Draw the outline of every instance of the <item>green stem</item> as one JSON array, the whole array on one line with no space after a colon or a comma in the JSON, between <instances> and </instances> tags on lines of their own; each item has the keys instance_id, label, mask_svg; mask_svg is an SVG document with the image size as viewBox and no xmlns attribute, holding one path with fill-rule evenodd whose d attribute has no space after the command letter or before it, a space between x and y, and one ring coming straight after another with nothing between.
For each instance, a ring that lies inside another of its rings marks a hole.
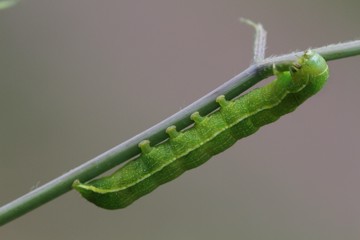
<instances>
[{"instance_id":1,"label":"green stem","mask_svg":"<svg viewBox=\"0 0 360 240\"><path fill-rule=\"evenodd\" d=\"M215 110L218 106L215 102L215 98L221 94L226 95L228 99L234 98L261 80L264 79L272 74L272 66L276 63L277 69L286 68L302 53L298 52L289 54L265 59L259 63L253 65L227 82L190 105L156 125L123 143L113 148L59 177L23 196L5 205L0 208L0 226L42 205L71 190L71 187L74 180L78 179L83 183L95 177L121 163L135 156L140 152L137 145L141 140L148 139L154 144L158 143L166 139L165 129L171 125L176 125L179 130L188 126L192 123L189 117L193 112L198 111L204 116ZM327 60L333 60L358 55L360 55L360 40L336 44L320 48L314 50L321 54Z\"/></svg>"}]
</instances>

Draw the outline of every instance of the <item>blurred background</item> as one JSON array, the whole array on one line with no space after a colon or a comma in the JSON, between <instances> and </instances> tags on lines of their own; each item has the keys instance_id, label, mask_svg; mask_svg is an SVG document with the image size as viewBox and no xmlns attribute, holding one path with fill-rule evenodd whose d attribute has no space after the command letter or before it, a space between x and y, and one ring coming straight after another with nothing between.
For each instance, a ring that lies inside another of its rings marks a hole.
<instances>
[{"instance_id":1,"label":"blurred background","mask_svg":"<svg viewBox=\"0 0 360 240\"><path fill-rule=\"evenodd\" d=\"M329 0L310 1L238 0L154 1L36 0L24 0L15 6L0 12L0 205L5 204L77 166L155 124L186 106L248 67L251 62L254 30L237 19L242 16L262 23L268 32L267 56L286 53L360 38L360 2L356 0L341 1ZM360 87L358 73L360 56L330 62L331 76L326 88L295 111L240 142L227 151L213 158L206 164L161 187L123 210L109 211L98 208L81 198L77 192L72 191L2 227L0 231L1 239L170 239L289 239L293 240L316 239L360 239L360 148L358 144L360 112L358 105L360 96L356 93Z\"/></svg>"}]
</instances>

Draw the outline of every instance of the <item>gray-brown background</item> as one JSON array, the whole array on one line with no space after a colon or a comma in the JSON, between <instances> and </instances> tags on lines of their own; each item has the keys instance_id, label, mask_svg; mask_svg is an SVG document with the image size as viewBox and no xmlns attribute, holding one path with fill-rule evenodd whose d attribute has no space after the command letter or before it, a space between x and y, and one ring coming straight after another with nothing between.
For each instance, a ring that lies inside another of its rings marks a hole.
<instances>
[{"instance_id":1,"label":"gray-brown background","mask_svg":"<svg viewBox=\"0 0 360 240\"><path fill-rule=\"evenodd\" d=\"M312 1L224 0L168 1L164 0L116 1L72 0L53 1L39 0L24 0L16 7L0 12L0 206L12 200L142 131L184 107L246 68L252 60L253 29L237 21L237 17L246 17L263 23L269 33L267 56L359 38L359 1ZM206 164L161 187L124 210L106 211L89 204L73 191L0 228L0 239L229 239L289 239L293 240L316 239L360 239L360 147L358 143L360 114L359 101L360 80L358 76L360 57L330 62L331 78L325 89L293 113L264 128L213 159Z\"/></svg>"}]
</instances>

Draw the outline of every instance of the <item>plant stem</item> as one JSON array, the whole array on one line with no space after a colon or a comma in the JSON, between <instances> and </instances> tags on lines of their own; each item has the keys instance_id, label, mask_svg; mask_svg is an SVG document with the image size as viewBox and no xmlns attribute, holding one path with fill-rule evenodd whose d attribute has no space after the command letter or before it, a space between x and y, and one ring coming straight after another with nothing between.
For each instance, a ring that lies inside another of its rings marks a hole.
<instances>
[{"instance_id":1,"label":"plant stem","mask_svg":"<svg viewBox=\"0 0 360 240\"><path fill-rule=\"evenodd\" d=\"M65 174L5 205L0 208L0 226L24 214L69 191L74 180L79 179L82 183L95 177L121 163L139 154L140 151L137 145L141 140L149 139L154 145L166 139L165 129L171 125L176 125L178 130L182 129L188 126L192 123L189 117L194 111L199 111L201 115L206 115L215 110L218 106L215 102L215 98L221 94L226 95L227 99L232 99L249 88L272 74L272 67L275 63L278 69L286 69L302 52L296 52L289 54L265 59L251 66L219 87L180 111L154 126L130 139L66 173ZM319 53L327 60L332 60L360 55L360 40L335 44L313 50Z\"/></svg>"},{"instance_id":2,"label":"plant stem","mask_svg":"<svg viewBox=\"0 0 360 240\"><path fill-rule=\"evenodd\" d=\"M256 23L248 19L242 18L239 19L239 20L251 26L255 29L254 52L253 64L254 62L255 64L261 62L265 59L266 41L266 36L267 34L265 30L262 25L263 24L257 23Z\"/></svg>"}]
</instances>

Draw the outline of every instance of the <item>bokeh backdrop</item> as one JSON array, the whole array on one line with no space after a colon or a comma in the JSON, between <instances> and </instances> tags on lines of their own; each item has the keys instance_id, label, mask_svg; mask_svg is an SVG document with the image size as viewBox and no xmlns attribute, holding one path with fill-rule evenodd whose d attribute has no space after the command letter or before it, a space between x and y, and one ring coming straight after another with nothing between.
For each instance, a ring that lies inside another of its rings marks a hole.
<instances>
[{"instance_id":1,"label":"bokeh backdrop","mask_svg":"<svg viewBox=\"0 0 360 240\"><path fill-rule=\"evenodd\" d=\"M5 204L77 166L155 124L194 101L248 67L252 60L253 28L238 22L238 17L246 17L263 24L268 32L267 56L285 53L360 38L360 2L356 0L283 1L265 0L189 0L179 1L157 0L119 1L71 0L54 1L38 0L24 0L14 7L0 12L0 205ZM336 240L360 239L360 171L359 120L360 56L331 62L331 77L325 89L294 112L243 140L227 151L213 158L206 164L161 187L124 210L110 211L100 209L82 199L77 192L72 191L0 228L0 240L27 239L136 239L245 239L252 240L289 239L293 240L316 239Z\"/></svg>"}]
</instances>

